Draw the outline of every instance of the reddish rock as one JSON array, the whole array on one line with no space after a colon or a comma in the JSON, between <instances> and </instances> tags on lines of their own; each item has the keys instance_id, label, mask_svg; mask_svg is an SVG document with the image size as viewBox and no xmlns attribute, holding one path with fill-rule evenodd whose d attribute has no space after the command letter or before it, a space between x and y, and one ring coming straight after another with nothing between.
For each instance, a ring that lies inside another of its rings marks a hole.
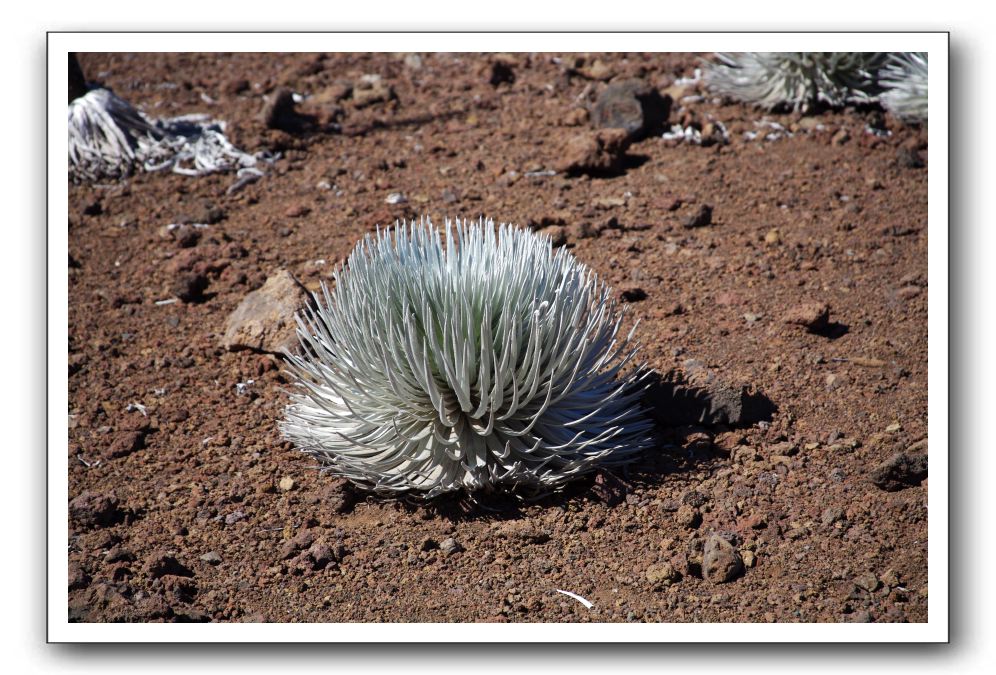
<instances>
[{"instance_id":1,"label":"reddish rock","mask_svg":"<svg viewBox=\"0 0 996 675\"><path fill-rule=\"evenodd\" d=\"M817 331L825 329L829 323L830 308L828 304L820 302L805 302L794 307L787 311L783 316L783 321L788 324L800 326L812 331Z\"/></svg>"},{"instance_id":2,"label":"reddish rock","mask_svg":"<svg viewBox=\"0 0 996 675\"><path fill-rule=\"evenodd\" d=\"M250 349L258 351L277 353L293 350L297 346L295 313L306 307L311 300L310 292L286 270L281 270L267 279L263 287L248 294L228 318L221 344L228 350Z\"/></svg>"},{"instance_id":3,"label":"reddish rock","mask_svg":"<svg viewBox=\"0 0 996 675\"><path fill-rule=\"evenodd\" d=\"M569 140L554 165L555 170L569 174L599 174L618 173L623 167L623 160L629 141L627 132L623 129L610 128L574 136Z\"/></svg>"}]
</instances>

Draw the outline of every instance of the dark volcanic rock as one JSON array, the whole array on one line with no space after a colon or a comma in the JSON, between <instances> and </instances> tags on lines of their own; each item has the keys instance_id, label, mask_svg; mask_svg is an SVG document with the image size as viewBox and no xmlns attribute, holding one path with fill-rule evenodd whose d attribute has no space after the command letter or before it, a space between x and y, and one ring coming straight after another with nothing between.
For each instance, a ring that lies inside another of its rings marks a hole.
<instances>
[{"instance_id":1,"label":"dark volcanic rock","mask_svg":"<svg viewBox=\"0 0 996 675\"><path fill-rule=\"evenodd\" d=\"M876 467L871 474L871 481L880 489L891 492L901 490L918 485L928 476L928 455L899 452L886 460Z\"/></svg>"},{"instance_id":2,"label":"dark volcanic rock","mask_svg":"<svg viewBox=\"0 0 996 675\"><path fill-rule=\"evenodd\" d=\"M746 385L735 385L719 381L711 372L690 382L675 374L662 378L658 376L654 378L644 395L643 400L659 423L668 428L696 424L742 426L762 421L770 421L776 408L772 401L762 393L754 391Z\"/></svg>"},{"instance_id":3,"label":"dark volcanic rock","mask_svg":"<svg viewBox=\"0 0 996 675\"><path fill-rule=\"evenodd\" d=\"M658 91L641 80L631 79L610 84L598 98L591 112L591 122L595 128L606 128L623 129L626 133L628 140L636 140L660 129L669 115L671 101L670 97L660 95Z\"/></svg>"},{"instance_id":4,"label":"dark volcanic rock","mask_svg":"<svg viewBox=\"0 0 996 675\"><path fill-rule=\"evenodd\" d=\"M703 203L695 213L683 221L682 225L686 228L693 228L704 227L712 224L712 206Z\"/></svg>"},{"instance_id":5,"label":"dark volcanic rock","mask_svg":"<svg viewBox=\"0 0 996 675\"><path fill-rule=\"evenodd\" d=\"M69 515L71 521L85 528L97 528L109 526L121 521L124 515L119 506L119 500L113 492L105 495L90 491L86 491L74 499L69 504Z\"/></svg>"}]
</instances>

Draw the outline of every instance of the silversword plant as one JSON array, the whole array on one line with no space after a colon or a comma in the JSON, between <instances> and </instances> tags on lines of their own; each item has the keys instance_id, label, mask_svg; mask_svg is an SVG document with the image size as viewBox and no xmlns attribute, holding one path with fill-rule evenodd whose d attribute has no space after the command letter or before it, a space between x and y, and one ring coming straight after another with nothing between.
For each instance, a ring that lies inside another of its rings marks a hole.
<instances>
[{"instance_id":1,"label":"silversword plant","mask_svg":"<svg viewBox=\"0 0 996 675\"><path fill-rule=\"evenodd\" d=\"M447 222L443 230L424 219L367 235L333 276L334 289L324 284L312 307L297 316L301 354L287 354L296 386L280 426L284 436L332 471L377 492L419 491L428 496L459 490L553 488L598 466L629 462L651 442L651 424L640 405L642 374L622 371L636 354L630 338L619 336L621 316L608 285L564 248L554 250L548 236L488 220Z\"/></svg>"},{"instance_id":2,"label":"silversword plant","mask_svg":"<svg viewBox=\"0 0 996 675\"><path fill-rule=\"evenodd\" d=\"M877 73L887 60L883 53L859 52L826 53L822 52L745 52L741 53L716 53L717 62L707 64L704 75L708 85L716 92L734 99L751 103L768 110L784 106L796 111L807 111L820 103L837 108L850 103L866 103L875 101L881 90L877 82Z\"/></svg>"},{"instance_id":3,"label":"silversword plant","mask_svg":"<svg viewBox=\"0 0 996 675\"><path fill-rule=\"evenodd\" d=\"M882 105L900 119L911 122L925 122L928 118L928 56L926 52L892 53L881 73L881 81L886 90L881 97Z\"/></svg>"}]
</instances>

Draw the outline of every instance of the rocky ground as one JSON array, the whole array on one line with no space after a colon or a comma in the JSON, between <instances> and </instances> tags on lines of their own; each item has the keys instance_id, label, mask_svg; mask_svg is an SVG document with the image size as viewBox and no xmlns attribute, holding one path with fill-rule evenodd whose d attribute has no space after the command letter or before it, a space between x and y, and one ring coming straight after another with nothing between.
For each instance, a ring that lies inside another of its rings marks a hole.
<instances>
[{"instance_id":1,"label":"rocky ground","mask_svg":"<svg viewBox=\"0 0 996 675\"><path fill-rule=\"evenodd\" d=\"M829 621L925 621L927 617L927 134L873 108L773 115L711 97L693 80L698 55L463 55L81 54L82 70L155 118L203 111L227 122L227 135L242 150L280 155L257 181L143 172L125 180L69 187L69 612L77 621ZM541 500L447 498L425 503L371 498L316 470L315 462L283 442L277 431L288 384L274 351L286 334L279 317L300 295L290 275L313 290L373 227L420 214L486 216L545 231L610 282L626 304L647 364L662 375L646 398L660 423L661 444L625 473L598 473ZM594 604L590 609L557 589L578 594Z\"/></svg>"}]
</instances>

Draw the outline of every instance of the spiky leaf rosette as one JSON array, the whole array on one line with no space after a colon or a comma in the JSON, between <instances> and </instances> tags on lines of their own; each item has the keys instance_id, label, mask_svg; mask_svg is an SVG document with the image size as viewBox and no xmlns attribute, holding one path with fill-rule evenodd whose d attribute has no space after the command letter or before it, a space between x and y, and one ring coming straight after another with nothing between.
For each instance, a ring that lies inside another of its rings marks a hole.
<instances>
[{"instance_id":1,"label":"spiky leaf rosette","mask_svg":"<svg viewBox=\"0 0 996 675\"><path fill-rule=\"evenodd\" d=\"M746 52L742 53L716 53L717 63L707 63L705 70L706 83L717 93L770 110L783 105L796 111L805 111L820 103L839 108L845 104L872 102L881 90L876 80L876 74L886 58L880 53L851 52L835 53L809 52Z\"/></svg>"},{"instance_id":2,"label":"spiky leaf rosette","mask_svg":"<svg viewBox=\"0 0 996 675\"><path fill-rule=\"evenodd\" d=\"M607 285L563 247L554 251L549 237L503 224L496 229L492 221L447 221L444 232L425 219L367 235L333 276L334 292L324 285L314 307L297 317L302 354L287 356L297 382L280 429L286 438L350 481L379 492L421 491L430 496L454 490L553 488L597 466L626 463L649 444L651 426L639 404L641 375L620 373L636 352L618 335L621 315Z\"/></svg>"},{"instance_id":3,"label":"spiky leaf rosette","mask_svg":"<svg viewBox=\"0 0 996 675\"><path fill-rule=\"evenodd\" d=\"M885 90L881 97L883 106L902 120L909 122L923 122L928 120L928 55L924 52L890 53L889 61L881 71L881 80Z\"/></svg>"}]
</instances>

